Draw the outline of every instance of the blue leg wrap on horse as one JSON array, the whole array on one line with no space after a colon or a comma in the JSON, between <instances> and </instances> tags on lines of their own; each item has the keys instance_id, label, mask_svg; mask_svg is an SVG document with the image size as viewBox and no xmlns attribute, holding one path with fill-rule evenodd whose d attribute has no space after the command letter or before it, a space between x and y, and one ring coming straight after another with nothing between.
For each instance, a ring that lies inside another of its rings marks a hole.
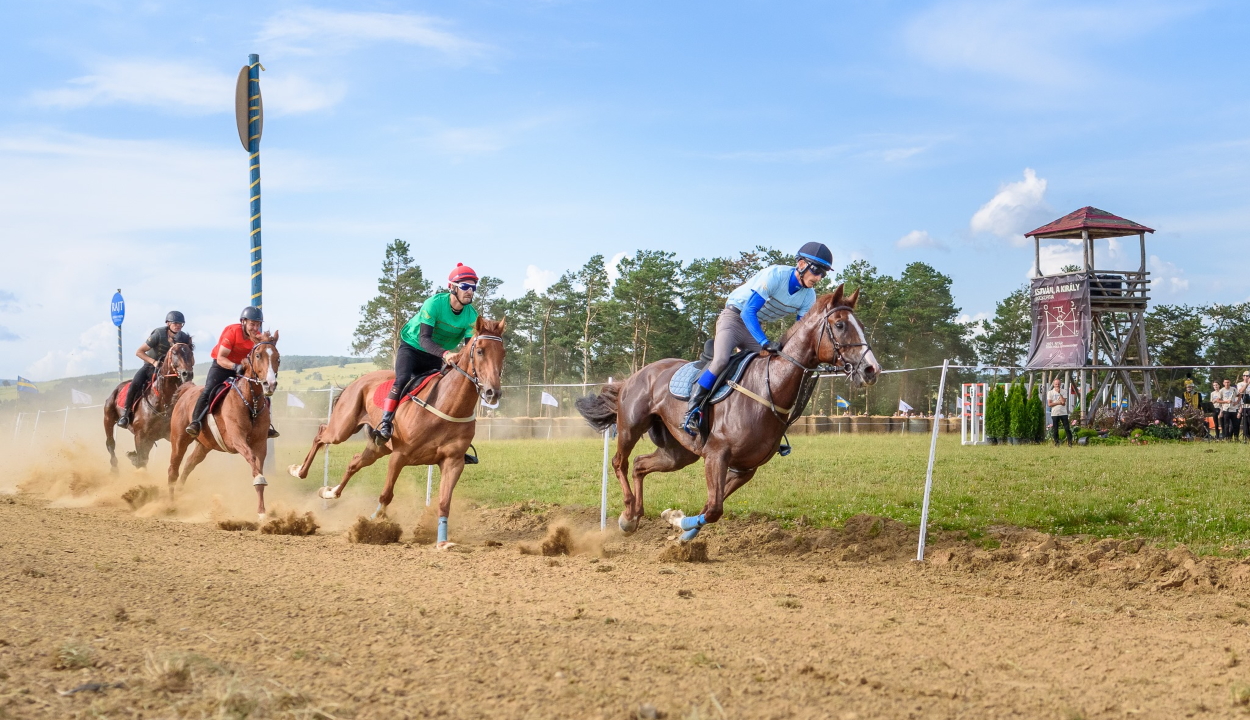
<instances>
[{"instance_id":1,"label":"blue leg wrap on horse","mask_svg":"<svg viewBox=\"0 0 1250 720\"><path fill-rule=\"evenodd\" d=\"M681 535L680 538L682 542L688 542L694 539L700 533L702 525L688 530Z\"/></svg>"},{"instance_id":2,"label":"blue leg wrap on horse","mask_svg":"<svg viewBox=\"0 0 1250 720\"><path fill-rule=\"evenodd\" d=\"M698 379L698 384L707 390L711 390L718 376L705 369Z\"/></svg>"},{"instance_id":3,"label":"blue leg wrap on horse","mask_svg":"<svg viewBox=\"0 0 1250 720\"><path fill-rule=\"evenodd\" d=\"M448 518L446 517L440 517L438 522L437 539L438 542L446 542L448 538L448 524L447 526Z\"/></svg>"},{"instance_id":4,"label":"blue leg wrap on horse","mask_svg":"<svg viewBox=\"0 0 1250 720\"><path fill-rule=\"evenodd\" d=\"M684 530L697 530L706 524L705 516L701 514L697 516L685 517L680 521L681 529Z\"/></svg>"}]
</instances>

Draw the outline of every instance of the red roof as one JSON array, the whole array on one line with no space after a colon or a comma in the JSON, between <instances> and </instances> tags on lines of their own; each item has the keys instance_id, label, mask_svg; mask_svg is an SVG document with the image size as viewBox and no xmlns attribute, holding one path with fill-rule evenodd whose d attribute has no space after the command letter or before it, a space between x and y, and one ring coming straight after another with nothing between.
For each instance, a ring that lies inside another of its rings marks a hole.
<instances>
[{"instance_id":1,"label":"red roof","mask_svg":"<svg viewBox=\"0 0 1250 720\"><path fill-rule=\"evenodd\" d=\"M1059 238L1080 238L1083 231L1087 231L1092 238L1104 238L1153 233L1153 229L1088 205L1050 223L1025 234L1026 237Z\"/></svg>"}]
</instances>

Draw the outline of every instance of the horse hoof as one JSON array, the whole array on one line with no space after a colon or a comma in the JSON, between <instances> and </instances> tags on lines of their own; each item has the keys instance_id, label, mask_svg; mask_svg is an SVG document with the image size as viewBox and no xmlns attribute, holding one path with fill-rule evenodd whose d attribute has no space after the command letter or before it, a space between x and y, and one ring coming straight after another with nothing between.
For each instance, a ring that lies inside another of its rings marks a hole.
<instances>
[{"instance_id":1,"label":"horse hoof","mask_svg":"<svg viewBox=\"0 0 1250 720\"><path fill-rule=\"evenodd\" d=\"M334 488L328 487L322 487L317 491L318 496L322 499L330 500L339 498L334 492Z\"/></svg>"},{"instance_id":2,"label":"horse hoof","mask_svg":"<svg viewBox=\"0 0 1250 720\"><path fill-rule=\"evenodd\" d=\"M636 532L640 520L636 518L630 518L623 512L618 518L618 526L621 532L625 535L631 535Z\"/></svg>"},{"instance_id":3,"label":"horse hoof","mask_svg":"<svg viewBox=\"0 0 1250 720\"><path fill-rule=\"evenodd\" d=\"M661 514L661 520L669 524L678 530L682 530L681 521L686 517L682 511L675 509L666 509Z\"/></svg>"},{"instance_id":4,"label":"horse hoof","mask_svg":"<svg viewBox=\"0 0 1250 720\"><path fill-rule=\"evenodd\" d=\"M262 475L255 475L253 482L253 486L267 486L267 482L266 478Z\"/></svg>"},{"instance_id":5,"label":"horse hoof","mask_svg":"<svg viewBox=\"0 0 1250 720\"><path fill-rule=\"evenodd\" d=\"M449 541L443 541L436 543L435 548L436 551L450 551L458 547L456 543Z\"/></svg>"},{"instance_id":6,"label":"horse hoof","mask_svg":"<svg viewBox=\"0 0 1250 720\"><path fill-rule=\"evenodd\" d=\"M265 524L266 520L266 513L258 513L258 529Z\"/></svg>"},{"instance_id":7,"label":"horse hoof","mask_svg":"<svg viewBox=\"0 0 1250 720\"><path fill-rule=\"evenodd\" d=\"M303 475L300 475L301 465L293 464L288 466L288 471L291 476L296 478L303 479Z\"/></svg>"}]
</instances>

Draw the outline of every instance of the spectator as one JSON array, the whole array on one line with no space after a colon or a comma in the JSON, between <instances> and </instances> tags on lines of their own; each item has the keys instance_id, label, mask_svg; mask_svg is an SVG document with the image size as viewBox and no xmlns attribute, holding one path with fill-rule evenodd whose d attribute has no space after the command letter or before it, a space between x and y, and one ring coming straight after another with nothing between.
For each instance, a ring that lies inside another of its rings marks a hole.
<instances>
[{"instance_id":1,"label":"spectator","mask_svg":"<svg viewBox=\"0 0 1250 720\"><path fill-rule=\"evenodd\" d=\"M1235 387L1233 387L1231 379L1225 378L1221 390L1221 398L1224 438L1236 440L1239 429L1237 425L1237 413L1240 409L1240 401Z\"/></svg>"},{"instance_id":2,"label":"spectator","mask_svg":"<svg viewBox=\"0 0 1250 720\"><path fill-rule=\"evenodd\" d=\"M1221 439L1224 437L1223 414L1222 389L1220 382L1212 380L1212 391L1210 395L1210 401L1212 405L1212 417L1214 424L1216 435L1216 439Z\"/></svg>"},{"instance_id":3,"label":"spectator","mask_svg":"<svg viewBox=\"0 0 1250 720\"><path fill-rule=\"evenodd\" d=\"M1047 395L1047 404L1050 410L1053 437L1055 446L1059 446L1060 438L1060 425L1066 430L1067 444L1070 448L1073 444L1072 431L1068 414L1066 394L1062 392L1061 380L1057 378L1052 381L1052 388Z\"/></svg>"},{"instance_id":4,"label":"spectator","mask_svg":"<svg viewBox=\"0 0 1250 720\"><path fill-rule=\"evenodd\" d=\"M1236 391L1238 400L1241 404L1238 414L1238 423L1241 433L1241 438L1243 442L1250 442L1250 402L1247 402L1247 395L1250 394L1250 371L1244 371L1242 375L1242 380L1236 387Z\"/></svg>"}]
</instances>

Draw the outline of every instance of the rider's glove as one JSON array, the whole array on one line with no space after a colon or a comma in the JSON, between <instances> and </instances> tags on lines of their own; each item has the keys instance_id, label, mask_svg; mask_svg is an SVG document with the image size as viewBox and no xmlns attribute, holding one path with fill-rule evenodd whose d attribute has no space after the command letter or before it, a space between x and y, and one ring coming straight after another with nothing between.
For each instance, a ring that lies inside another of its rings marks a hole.
<instances>
[{"instance_id":1,"label":"rider's glove","mask_svg":"<svg viewBox=\"0 0 1250 720\"><path fill-rule=\"evenodd\" d=\"M243 372L244 368L242 364L236 363L233 368L233 370L236 374L240 374Z\"/></svg>"},{"instance_id":2,"label":"rider's glove","mask_svg":"<svg viewBox=\"0 0 1250 720\"><path fill-rule=\"evenodd\" d=\"M775 345L769 340L765 340L761 345L763 350L769 352L773 352L777 349Z\"/></svg>"}]
</instances>

